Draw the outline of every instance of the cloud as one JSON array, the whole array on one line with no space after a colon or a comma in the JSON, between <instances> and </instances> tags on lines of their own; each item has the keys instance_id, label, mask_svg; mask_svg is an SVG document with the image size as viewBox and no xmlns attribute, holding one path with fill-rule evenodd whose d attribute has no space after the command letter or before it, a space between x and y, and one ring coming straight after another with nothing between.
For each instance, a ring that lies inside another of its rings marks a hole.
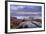
<instances>
[{"instance_id":1,"label":"cloud","mask_svg":"<svg viewBox=\"0 0 46 34\"><path fill-rule=\"evenodd\" d=\"M23 12L23 10L27 11L25 10L30 11L41 11L41 6L28 6L24 5L23 7L23 5L19 5L17 6L11 5L10 9L13 10L22 10Z\"/></svg>"}]
</instances>

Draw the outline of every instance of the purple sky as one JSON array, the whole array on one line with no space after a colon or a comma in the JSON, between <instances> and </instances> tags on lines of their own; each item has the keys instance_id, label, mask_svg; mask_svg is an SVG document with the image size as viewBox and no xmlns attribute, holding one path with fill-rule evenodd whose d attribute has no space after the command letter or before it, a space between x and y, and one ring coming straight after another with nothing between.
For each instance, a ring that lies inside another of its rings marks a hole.
<instances>
[{"instance_id":1,"label":"purple sky","mask_svg":"<svg viewBox=\"0 0 46 34\"><path fill-rule=\"evenodd\" d=\"M17 14L16 13L17 11L21 11L26 12L24 11L29 12L33 12L31 13L35 12L33 13L38 12L36 13L40 12L41 13L41 11L42 7L40 6L35 6L23 5L10 5L10 12L11 16L17 16L17 15L21 16L23 15ZM22 16L28 15L26 16L30 15L28 16L32 15L30 16L34 15L37 16L41 16L41 14L22 14L24 15Z\"/></svg>"}]
</instances>

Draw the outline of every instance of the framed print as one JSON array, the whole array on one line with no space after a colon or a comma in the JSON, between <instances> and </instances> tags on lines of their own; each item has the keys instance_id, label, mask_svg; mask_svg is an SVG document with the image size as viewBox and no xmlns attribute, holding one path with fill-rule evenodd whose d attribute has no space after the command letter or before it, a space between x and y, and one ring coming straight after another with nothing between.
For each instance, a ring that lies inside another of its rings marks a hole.
<instances>
[{"instance_id":1,"label":"framed print","mask_svg":"<svg viewBox=\"0 0 46 34\"><path fill-rule=\"evenodd\" d=\"M32 32L45 31L45 3L37 2L31 2L19 1L6 1L5 4L5 30L6 34L8 32L12 33L11 32L19 33L17 32Z\"/></svg>"}]
</instances>

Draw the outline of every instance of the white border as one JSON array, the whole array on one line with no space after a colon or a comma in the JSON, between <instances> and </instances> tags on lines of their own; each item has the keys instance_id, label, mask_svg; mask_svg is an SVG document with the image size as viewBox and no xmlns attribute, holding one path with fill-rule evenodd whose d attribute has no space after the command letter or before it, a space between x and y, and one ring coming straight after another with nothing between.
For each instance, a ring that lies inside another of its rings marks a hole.
<instances>
[{"instance_id":1,"label":"white border","mask_svg":"<svg viewBox=\"0 0 46 34\"><path fill-rule=\"evenodd\" d=\"M28 31L35 31L40 30L44 30L44 4L36 4L32 3L34 4L30 3L25 3L13 2L8 2L8 9L7 7L8 13L8 22L7 20L8 24L7 22L8 26L7 25L8 29L7 31L10 32L17 32ZM18 5L33 5L38 6L42 6L42 28L34 28L22 29L10 29L10 6L11 4Z\"/></svg>"}]
</instances>

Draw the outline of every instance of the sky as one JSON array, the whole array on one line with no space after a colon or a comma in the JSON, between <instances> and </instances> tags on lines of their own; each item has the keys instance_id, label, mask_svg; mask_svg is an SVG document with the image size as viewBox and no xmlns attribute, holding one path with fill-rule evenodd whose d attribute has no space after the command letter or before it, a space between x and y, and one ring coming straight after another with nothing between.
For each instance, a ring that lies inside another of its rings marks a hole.
<instances>
[{"instance_id":1,"label":"sky","mask_svg":"<svg viewBox=\"0 0 46 34\"><path fill-rule=\"evenodd\" d=\"M41 11L41 6L31 6L27 5L29 6L25 5L11 5L11 8L9 9L17 11L18 10L22 11L20 10L27 11Z\"/></svg>"},{"instance_id":2,"label":"sky","mask_svg":"<svg viewBox=\"0 0 46 34\"><path fill-rule=\"evenodd\" d=\"M25 14L23 14L21 13L20 15L19 14L17 14L17 12L32 12L29 16L31 15L32 16L32 15L35 15L36 16L37 15L41 16L41 14L40 15L42 8L41 6L32 6L32 5L29 6L29 5L10 5L10 13L13 16L14 15L14 16L17 16L18 15L21 16L21 14L22 14L22 16L27 15L28 16L28 14L25 13ZM38 14L35 14L35 13L38 13ZM34 13L34 14L31 14ZM40 13L39 13L40 12Z\"/></svg>"}]
</instances>

